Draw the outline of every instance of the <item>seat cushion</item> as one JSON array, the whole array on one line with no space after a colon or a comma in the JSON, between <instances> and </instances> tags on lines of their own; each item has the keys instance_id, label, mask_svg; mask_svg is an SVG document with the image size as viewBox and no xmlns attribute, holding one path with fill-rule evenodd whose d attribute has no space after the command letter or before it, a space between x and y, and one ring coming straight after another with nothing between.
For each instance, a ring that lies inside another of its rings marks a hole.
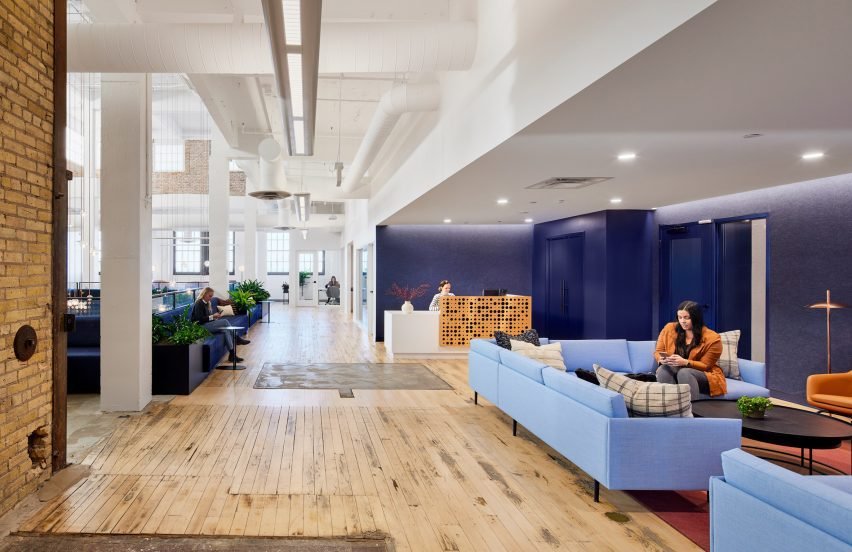
<instances>
[{"instance_id":1,"label":"seat cushion","mask_svg":"<svg viewBox=\"0 0 852 552\"><path fill-rule=\"evenodd\" d=\"M547 367L542 370L543 381L546 386L610 418L627 418L628 414L623 396L616 392L593 385L580 379L569 373Z\"/></svg>"},{"instance_id":2,"label":"seat cushion","mask_svg":"<svg viewBox=\"0 0 852 552\"><path fill-rule=\"evenodd\" d=\"M601 386L622 394L628 411L635 417L692 417L690 387L686 384L672 384L641 382L613 372L595 364L595 371Z\"/></svg>"},{"instance_id":3,"label":"seat cushion","mask_svg":"<svg viewBox=\"0 0 852 552\"><path fill-rule=\"evenodd\" d=\"M810 397L811 402L851 409L852 409L852 397L846 396L823 394L815 394Z\"/></svg>"},{"instance_id":4,"label":"seat cushion","mask_svg":"<svg viewBox=\"0 0 852 552\"><path fill-rule=\"evenodd\" d=\"M565 367L561 350L561 343L557 342L551 344L536 346L526 342L511 339L510 342L512 351L532 359L537 360L547 365L564 371Z\"/></svg>"},{"instance_id":5,"label":"seat cushion","mask_svg":"<svg viewBox=\"0 0 852 552\"><path fill-rule=\"evenodd\" d=\"M735 400L743 396L754 397L770 397L769 389L740 380L726 379L727 391L725 395L713 397L711 399L720 400ZM711 398L707 395L702 394L701 398Z\"/></svg>"},{"instance_id":6,"label":"seat cushion","mask_svg":"<svg viewBox=\"0 0 852 552\"><path fill-rule=\"evenodd\" d=\"M565 364L568 371L572 371L578 368L593 370L594 364L605 366L610 370L623 373L632 372L626 340L620 339L611 340L561 340Z\"/></svg>"}]
</instances>

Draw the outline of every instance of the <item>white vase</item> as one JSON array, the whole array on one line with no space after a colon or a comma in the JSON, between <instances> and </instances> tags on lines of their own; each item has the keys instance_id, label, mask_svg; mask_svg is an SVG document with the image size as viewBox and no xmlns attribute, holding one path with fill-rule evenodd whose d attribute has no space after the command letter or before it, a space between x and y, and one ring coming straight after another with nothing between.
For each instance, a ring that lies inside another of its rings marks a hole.
<instances>
[{"instance_id":1,"label":"white vase","mask_svg":"<svg viewBox=\"0 0 852 552\"><path fill-rule=\"evenodd\" d=\"M405 301L401 308L402 312L406 314L411 314L414 310L413 304L409 301Z\"/></svg>"}]
</instances>

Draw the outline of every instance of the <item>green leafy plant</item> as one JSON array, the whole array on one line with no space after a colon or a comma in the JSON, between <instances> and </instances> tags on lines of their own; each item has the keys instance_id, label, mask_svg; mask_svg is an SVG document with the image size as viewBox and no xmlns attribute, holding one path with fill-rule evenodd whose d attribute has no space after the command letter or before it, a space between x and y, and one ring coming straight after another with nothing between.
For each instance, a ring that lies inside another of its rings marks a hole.
<instances>
[{"instance_id":1,"label":"green leafy plant","mask_svg":"<svg viewBox=\"0 0 852 552\"><path fill-rule=\"evenodd\" d=\"M170 325L164 322L161 317L152 314L152 343L156 344L166 340L171 335Z\"/></svg>"},{"instance_id":2,"label":"green leafy plant","mask_svg":"<svg viewBox=\"0 0 852 552\"><path fill-rule=\"evenodd\" d=\"M176 316L173 323L170 326L171 334L168 339L170 343L178 345L189 345L194 343L211 335L209 331L198 323L190 319L190 309L186 309L180 316Z\"/></svg>"},{"instance_id":3,"label":"green leafy plant","mask_svg":"<svg viewBox=\"0 0 852 552\"><path fill-rule=\"evenodd\" d=\"M302 286L306 283L304 282L313 275L313 272L307 271L300 271L299 274L299 285Z\"/></svg>"},{"instance_id":4,"label":"green leafy plant","mask_svg":"<svg viewBox=\"0 0 852 552\"><path fill-rule=\"evenodd\" d=\"M256 302L263 301L269 299L270 293L265 288L263 282L256 280L244 280L237 285L236 289L244 292L251 296Z\"/></svg>"},{"instance_id":5,"label":"green leafy plant","mask_svg":"<svg viewBox=\"0 0 852 552\"><path fill-rule=\"evenodd\" d=\"M249 313L251 308L256 305L255 299L248 292L237 289L229 292L230 298L235 309L241 312Z\"/></svg>"},{"instance_id":6,"label":"green leafy plant","mask_svg":"<svg viewBox=\"0 0 852 552\"><path fill-rule=\"evenodd\" d=\"M772 402L767 398L763 397L740 397L737 401L737 407L743 416L752 417L762 417L766 410L770 410L773 406Z\"/></svg>"}]
</instances>

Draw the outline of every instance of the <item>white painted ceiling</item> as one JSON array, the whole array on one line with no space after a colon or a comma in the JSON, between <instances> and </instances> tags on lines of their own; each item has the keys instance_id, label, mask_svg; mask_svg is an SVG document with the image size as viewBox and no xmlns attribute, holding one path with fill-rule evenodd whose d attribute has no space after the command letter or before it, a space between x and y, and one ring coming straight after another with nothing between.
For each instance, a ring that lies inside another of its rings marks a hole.
<instances>
[{"instance_id":1,"label":"white painted ceiling","mask_svg":"<svg viewBox=\"0 0 852 552\"><path fill-rule=\"evenodd\" d=\"M765 1L720 0L516 134L381 222L391 224L434 224L450 217L454 223L521 223L526 216L540 222L610 208L643 209L852 171L852 111L847 103L852 84L852 66L846 58L852 49L852 2L781 0ZM315 156L287 159L289 186L311 192L314 199L337 199L333 162L351 163L381 96L394 85L441 75L379 74L320 75L318 94ZM191 75L187 76L232 147L251 157L264 136L281 136L281 118L272 75ZM82 0L93 21L197 23L263 22L260 0ZM323 0L323 22L396 22L476 19L475 0ZM403 118L369 172L394 172L428 131L428 118ZM612 180L577 191L525 190L526 186L554 176L608 176ZM815 148L827 152L821 161L803 162L800 155ZM638 157L630 163L617 162L616 154L633 150ZM496 206L498 196L511 200L507 206ZM608 203L613 196L624 199L617 207ZM751 132L764 134L757 138L742 138Z\"/></svg>"},{"instance_id":2,"label":"white painted ceiling","mask_svg":"<svg viewBox=\"0 0 852 552\"><path fill-rule=\"evenodd\" d=\"M527 216L539 222L607 209L646 209L698 199L852 172L852 108L849 101L852 84L852 32L852 2L747 2L720 0L528 127L385 220L389 224L436 224L449 217L455 223L522 223ZM601 176L613 179L578 191L526 190L526 186L556 176ZM826 152L823 160L802 161L801 154L817 150ZM634 161L620 163L615 156L628 151L638 154ZM505 207L495 204L499 197L510 199ZM746 139L748 133L760 133L764 136ZM623 199L617 206L609 202L615 197Z\"/></svg>"}]
</instances>

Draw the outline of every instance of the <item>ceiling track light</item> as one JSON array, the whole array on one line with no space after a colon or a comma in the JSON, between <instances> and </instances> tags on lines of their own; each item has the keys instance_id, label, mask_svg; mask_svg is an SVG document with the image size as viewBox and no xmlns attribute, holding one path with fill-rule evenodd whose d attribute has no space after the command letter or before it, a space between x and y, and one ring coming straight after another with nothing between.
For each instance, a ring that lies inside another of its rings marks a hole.
<instances>
[{"instance_id":1,"label":"ceiling track light","mask_svg":"<svg viewBox=\"0 0 852 552\"><path fill-rule=\"evenodd\" d=\"M289 155L313 156L315 130L320 30L322 4L321 0L262 0L264 18L270 42L277 92L281 102L284 128Z\"/></svg>"}]
</instances>

